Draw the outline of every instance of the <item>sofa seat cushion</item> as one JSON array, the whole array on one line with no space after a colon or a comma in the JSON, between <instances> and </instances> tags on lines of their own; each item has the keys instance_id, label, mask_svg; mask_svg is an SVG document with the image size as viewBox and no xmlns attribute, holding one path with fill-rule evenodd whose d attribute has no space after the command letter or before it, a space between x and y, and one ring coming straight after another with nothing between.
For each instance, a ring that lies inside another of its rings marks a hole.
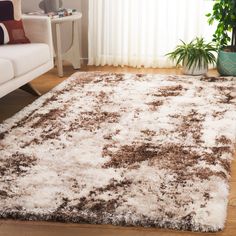
<instances>
[{"instance_id":1,"label":"sofa seat cushion","mask_svg":"<svg viewBox=\"0 0 236 236\"><path fill-rule=\"evenodd\" d=\"M11 61L13 65L14 71L14 77L18 77L27 73L46 63L50 60L50 53L49 46L46 44L37 43L33 43L31 44L24 44L10 45L6 45L0 46L0 58L7 59Z\"/></svg>"},{"instance_id":2,"label":"sofa seat cushion","mask_svg":"<svg viewBox=\"0 0 236 236\"><path fill-rule=\"evenodd\" d=\"M11 61L5 59L1 59L0 57L0 84L2 84L14 78L14 71L13 66L11 62Z\"/></svg>"}]
</instances>

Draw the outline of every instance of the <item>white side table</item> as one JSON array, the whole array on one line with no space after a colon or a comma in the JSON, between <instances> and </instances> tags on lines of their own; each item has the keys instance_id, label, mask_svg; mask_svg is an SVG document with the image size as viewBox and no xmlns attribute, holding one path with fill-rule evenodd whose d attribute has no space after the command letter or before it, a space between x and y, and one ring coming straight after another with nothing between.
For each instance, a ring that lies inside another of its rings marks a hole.
<instances>
[{"instance_id":1,"label":"white side table","mask_svg":"<svg viewBox=\"0 0 236 236\"><path fill-rule=\"evenodd\" d=\"M56 30L56 57L58 72L59 77L63 77L63 60L65 60L71 63L72 64L74 69L78 69L81 67L80 60L80 52L79 31L79 21L82 17L82 13L78 13L71 16L68 16L60 18L53 19L51 20L52 24L55 24ZM72 32L73 30L72 44L68 51L63 54L62 55L61 42L62 44L61 37L61 25L66 22L72 22Z\"/></svg>"}]
</instances>

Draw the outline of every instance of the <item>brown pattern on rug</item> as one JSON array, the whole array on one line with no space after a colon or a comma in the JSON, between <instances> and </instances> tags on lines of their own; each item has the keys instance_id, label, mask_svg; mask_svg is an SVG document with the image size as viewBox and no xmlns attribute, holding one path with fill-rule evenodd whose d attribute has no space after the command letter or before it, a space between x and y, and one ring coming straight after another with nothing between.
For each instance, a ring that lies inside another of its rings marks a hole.
<instances>
[{"instance_id":1,"label":"brown pattern on rug","mask_svg":"<svg viewBox=\"0 0 236 236\"><path fill-rule=\"evenodd\" d=\"M236 91L235 78L169 76L137 74L138 75L94 72L76 74L53 90L0 125L0 217L5 219L38 220L131 226L159 227L198 231L217 231L223 229L226 217L230 170L234 150L236 129Z\"/></svg>"}]
</instances>

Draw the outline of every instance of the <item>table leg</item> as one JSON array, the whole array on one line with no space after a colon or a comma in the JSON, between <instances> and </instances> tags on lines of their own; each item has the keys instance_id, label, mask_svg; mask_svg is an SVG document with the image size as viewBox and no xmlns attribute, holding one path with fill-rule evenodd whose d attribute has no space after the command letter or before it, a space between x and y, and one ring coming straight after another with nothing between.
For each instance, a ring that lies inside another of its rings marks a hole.
<instances>
[{"instance_id":1,"label":"table leg","mask_svg":"<svg viewBox=\"0 0 236 236\"><path fill-rule=\"evenodd\" d=\"M74 20L72 24L72 33L73 31L72 45L68 51L63 55L63 59L72 63L74 69L79 69L81 66L80 59L80 49L79 32L79 22L78 20Z\"/></svg>"},{"instance_id":2,"label":"table leg","mask_svg":"<svg viewBox=\"0 0 236 236\"><path fill-rule=\"evenodd\" d=\"M61 41L61 35L60 24L56 24L56 42L57 40L56 44L57 50L56 49L57 53L56 57L57 59L57 63L58 73L59 77L63 77L63 67L62 56Z\"/></svg>"},{"instance_id":3,"label":"table leg","mask_svg":"<svg viewBox=\"0 0 236 236\"><path fill-rule=\"evenodd\" d=\"M81 65L80 59L81 61L80 54L80 48L79 31L79 21L74 21L73 30L73 41L74 47L76 54L75 53L74 57L72 61L72 64L74 68L74 69L78 69L82 66Z\"/></svg>"}]
</instances>

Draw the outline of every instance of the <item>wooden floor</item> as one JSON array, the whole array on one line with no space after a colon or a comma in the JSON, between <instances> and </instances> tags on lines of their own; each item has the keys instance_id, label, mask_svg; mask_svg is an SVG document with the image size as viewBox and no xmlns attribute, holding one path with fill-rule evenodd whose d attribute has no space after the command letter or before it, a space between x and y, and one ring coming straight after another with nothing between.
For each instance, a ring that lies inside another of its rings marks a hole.
<instances>
[{"instance_id":1,"label":"wooden floor","mask_svg":"<svg viewBox=\"0 0 236 236\"><path fill-rule=\"evenodd\" d=\"M182 235L187 236L198 236L202 235L213 236L236 236L236 161L234 161L232 165L232 176L230 182L231 189L230 191L227 222L225 230L223 232L215 233L203 233L205 234L198 233L174 231L159 229L132 228L108 226L81 225L75 224L45 223L46 222L29 222L7 221L0 221L0 236L76 236L118 236L165 236L178 236ZM16 90L3 98L0 98L0 122L10 117L27 105L34 101L36 98L20 90ZM33 85L43 94L50 90L55 86L75 72L70 66L65 66L65 76L62 78L58 78L56 70L54 69L46 74L33 81ZM102 71L117 72L140 73L174 74L181 74L181 71L176 69L138 69L123 67L125 68L103 67L83 67L81 71ZM208 75L212 76L217 75L217 71L210 71Z\"/></svg>"}]
</instances>

